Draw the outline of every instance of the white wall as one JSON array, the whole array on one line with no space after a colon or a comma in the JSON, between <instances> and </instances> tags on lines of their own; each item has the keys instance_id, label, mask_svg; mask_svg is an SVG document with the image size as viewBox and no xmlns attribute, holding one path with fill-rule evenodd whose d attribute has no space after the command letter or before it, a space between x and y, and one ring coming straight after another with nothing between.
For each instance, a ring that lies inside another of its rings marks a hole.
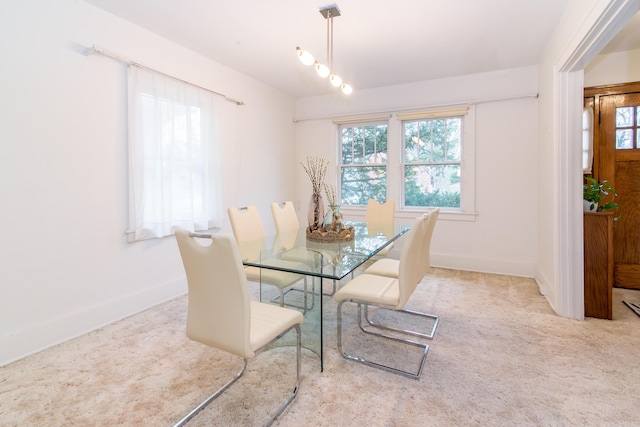
<instances>
[{"instance_id":1,"label":"white wall","mask_svg":"<svg viewBox=\"0 0 640 427\"><path fill-rule=\"evenodd\" d=\"M258 82L78 0L0 1L0 58L0 138L3 147L0 157L0 222L5 226L0 243L0 366L11 361L139 311L185 292L186 283L174 239L168 238L128 244L124 232L127 226L126 86L125 65L106 57L82 55L86 47L96 44L142 63L247 102L244 107L225 102L224 121L224 206L257 204L268 228L272 228L268 203L294 195L291 146L294 140L293 99ZM227 221L222 232L230 232Z\"/></svg>"},{"instance_id":2,"label":"white wall","mask_svg":"<svg viewBox=\"0 0 640 427\"><path fill-rule=\"evenodd\" d=\"M450 215L440 215L431 246L432 264L445 267L533 277L536 263L536 197L537 188L536 165L537 101L536 67L523 68L375 89L355 91L348 99L334 96L304 98L297 101L296 116L298 120L296 137L299 161L304 160L308 154L326 157L331 161L327 182L337 184L336 157L336 126L331 119L338 116L356 116L372 113L392 113L412 109L462 104L475 104L476 130L476 216L475 221L461 221ZM303 184L298 187L298 199L306 203L310 194L310 185L301 167L297 169L297 180ZM390 138L399 138L399 126L393 126L397 121L394 115L390 120ZM400 214L408 222L414 213Z\"/></svg>"},{"instance_id":3,"label":"white wall","mask_svg":"<svg viewBox=\"0 0 640 427\"><path fill-rule=\"evenodd\" d=\"M640 81L640 50L626 51L599 55L584 69L584 85L587 87Z\"/></svg>"}]
</instances>

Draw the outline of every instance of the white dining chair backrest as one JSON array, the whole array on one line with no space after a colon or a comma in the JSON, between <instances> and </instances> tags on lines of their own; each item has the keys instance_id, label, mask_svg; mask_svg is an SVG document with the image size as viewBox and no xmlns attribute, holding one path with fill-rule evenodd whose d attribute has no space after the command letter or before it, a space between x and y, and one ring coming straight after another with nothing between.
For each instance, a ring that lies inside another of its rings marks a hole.
<instances>
[{"instance_id":1,"label":"white dining chair backrest","mask_svg":"<svg viewBox=\"0 0 640 427\"><path fill-rule=\"evenodd\" d=\"M374 199L368 199L365 215L365 220L368 225L378 226L392 224L394 223L395 211L395 200L387 200L383 204Z\"/></svg>"},{"instance_id":2,"label":"white dining chair backrest","mask_svg":"<svg viewBox=\"0 0 640 427\"><path fill-rule=\"evenodd\" d=\"M406 234L406 238L400 256L398 281L399 291L399 299L398 304L394 309L402 309L415 290L421 279L420 273L422 270L420 266L420 262L422 241L428 222L428 217L422 216L413 221L411 228Z\"/></svg>"},{"instance_id":3,"label":"white dining chair backrest","mask_svg":"<svg viewBox=\"0 0 640 427\"><path fill-rule=\"evenodd\" d=\"M245 358L253 358L255 355L250 344L250 324L251 314L249 290L237 245L231 236L223 235L212 235L210 244L204 245L184 230L178 230L175 234L187 277L188 291L187 336L191 339L226 351Z\"/></svg>"},{"instance_id":4,"label":"white dining chair backrest","mask_svg":"<svg viewBox=\"0 0 640 427\"><path fill-rule=\"evenodd\" d=\"M230 220L233 233L238 243L242 243L256 240L264 238L265 234L262 222L256 206L252 205L240 208L228 208L228 213Z\"/></svg>"},{"instance_id":5,"label":"white dining chair backrest","mask_svg":"<svg viewBox=\"0 0 640 427\"><path fill-rule=\"evenodd\" d=\"M431 266L430 261L430 247L433 234L439 213L439 208L435 208L425 213L428 217L427 223L424 232L424 234L421 240L419 261L420 271L419 270L420 279L422 279L429 270Z\"/></svg>"},{"instance_id":6,"label":"white dining chair backrest","mask_svg":"<svg viewBox=\"0 0 640 427\"><path fill-rule=\"evenodd\" d=\"M299 222L295 210L293 203L289 201L279 203L275 202L271 204L271 209L277 233L287 232L289 231L298 230L299 226Z\"/></svg>"}]
</instances>

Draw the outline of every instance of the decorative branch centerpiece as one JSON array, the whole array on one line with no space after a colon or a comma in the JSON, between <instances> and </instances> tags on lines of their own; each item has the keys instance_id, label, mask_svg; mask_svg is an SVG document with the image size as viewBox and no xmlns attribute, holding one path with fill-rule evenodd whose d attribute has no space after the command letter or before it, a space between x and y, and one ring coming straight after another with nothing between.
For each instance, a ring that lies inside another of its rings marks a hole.
<instances>
[{"instance_id":1,"label":"decorative branch centerpiece","mask_svg":"<svg viewBox=\"0 0 640 427\"><path fill-rule=\"evenodd\" d=\"M307 234L314 231L322 228L324 216L324 206L321 193L329 162L328 160L320 157L312 156L307 156L306 164L301 162L303 168L311 181L312 187L312 193L309 205Z\"/></svg>"},{"instance_id":2,"label":"decorative branch centerpiece","mask_svg":"<svg viewBox=\"0 0 640 427\"><path fill-rule=\"evenodd\" d=\"M306 162L301 164L312 184L312 193L309 205L308 220L308 226L306 230L307 239L314 241L325 242L332 242L349 241L354 238L354 231L353 227L345 227L341 221L342 215L336 202L335 187L326 185L324 181L327 172L329 161L320 157L308 156ZM324 205L321 192L323 187L329 203L330 210L325 218Z\"/></svg>"}]
</instances>

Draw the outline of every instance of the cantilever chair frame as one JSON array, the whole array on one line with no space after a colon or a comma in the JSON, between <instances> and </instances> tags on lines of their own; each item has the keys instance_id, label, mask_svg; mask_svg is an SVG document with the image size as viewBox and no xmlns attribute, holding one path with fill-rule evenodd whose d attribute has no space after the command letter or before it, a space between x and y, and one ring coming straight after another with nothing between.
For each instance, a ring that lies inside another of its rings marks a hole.
<instances>
[{"instance_id":1,"label":"cantilever chair frame","mask_svg":"<svg viewBox=\"0 0 640 427\"><path fill-rule=\"evenodd\" d=\"M439 322L438 316L389 305L378 304L353 298L338 301L337 312L337 348L344 358L393 373L402 375L417 380L421 376L428 352L429 346L421 342L397 336L398 334L403 335L415 336L431 340L434 336ZM345 302L355 303L357 307L357 323L360 330L365 333L422 349L422 354L417 371L412 372L379 363L357 356L346 353L343 348L342 339L342 307ZM433 325L428 333L417 332L393 327L373 322L369 319L368 310L369 306L375 307L379 310L385 310L433 320ZM428 218L423 217L416 220L413 227L407 235L407 240L403 249L402 260L403 264L407 262L416 263L422 254L423 239L429 232ZM416 277L403 277L404 280L420 280ZM381 330L392 331L395 335L382 333ZM363 318L367 321L368 326L363 326ZM420 271L416 265L416 275ZM388 280L401 280L390 278Z\"/></svg>"},{"instance_id":2,"label":"cantilever chair frame","mask_svg":"<svg viewBox=\"0 0 640 427\"><path fill-rule=\"evenodd\" d=\"M338 350L344 358L393 373L401 375L418 380L421 376L429 349L429 345L416 341L382 333L366 328L362 327L362 318L363 306L373 305L368 302L351 299L340 301L337 310L337 321L338 325L337 334L337 342ZM345 302L349 302L357 304L357 316L359 328L365 333L423 349L417 372L414 373L390 366L381 364L361 357L346 353L343 348L342 341L342 306ZM418 333L387 327L375 326L381 329L385 329L404 332L413 335L423 335ZM406 310L395 310L390 307L386 309L396 312L422 315L422 313L413 312ZM385 307L379 306L375 306L380 309L385 309ZM435 326L432 332L435 333Z\"/></svg>"},{"instance_id":3,"label":"cantilever chair frame","mask_svg":"<svg viewBox=\"0 0 640 427\"><path fill-rule=\"evenodd\" d=\"M395 328L369 320L368 305L364 305L362 312L362 316L368 325L377 328L428 339L433 339L439 322L439 316L406 309L396 311L411 315L425 318L434 319L433 327L429 333L425 333ZM420 254L419 261L423 263L419 274L423 277L430 265L429 260L430 242L432 235L440 210L436 208L426 213L422 217L427 219L427 223L423 230L422 236L418 236L420 243ZM366 333L370 333L370 329L362 325L359 309L358 318L358 324L361 330ZM398 277L396 275L388 277Z\"/></svg>"},{"instance_id":4,"label":"cantilever chair frame","mask_svg":"<svg viewBox=\"0 0 640 427\"><path fill-rule=\"evenodd\" d=\"M297 334L296 341L296 382L293 391L285 400L277 410L264 425L267 426L271 425L276 418L280 415L295 398L299 389L300 381L301 359L301 333L299 325L294 325L255 352L256 356L261 353L269 349L270 346L284 336L294 328ZM234 384L245 372L247 365L248 359L243 358L243 364L239 372L228 382L201 403L182 419L175 424L174 427L180 427L184 425Z\"/></svg>"},{"instance_id":5,"label":"cantilever chair frame","mask_svg":"<svg viewBox=\"0 0 640 427\"><path fill-rule=\"evenodd\" d=\"M294 387L290 395L284 401L271 417L264 425L269 427L274 421L288 406L296 398L300 384L301 358L301 329L299 324L295 324L282 332L270 341L259 348L253 351L255 357L261 353L269 349L271 345L287 334L292 330L296 330L296 379ZM246 370L248 359L243 356L243 363L239 372L229 381L211 395L175 424L174 427L179 427L183 426L190 420L233 385L243 375ZM208 234L197 233L189 232L188 236L197 238L212 239L212 235Z\"/></svg>"}]
</instances>

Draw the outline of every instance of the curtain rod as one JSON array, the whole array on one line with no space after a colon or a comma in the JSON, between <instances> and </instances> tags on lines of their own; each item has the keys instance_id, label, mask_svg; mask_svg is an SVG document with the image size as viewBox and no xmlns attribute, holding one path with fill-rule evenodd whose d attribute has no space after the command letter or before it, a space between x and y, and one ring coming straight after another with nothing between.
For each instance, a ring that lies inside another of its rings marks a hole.
<instances>
[{"instance_id":1,"label":"curtain rod","mask_svg":"<svg viewBox=\"0 0 640 427\"><path fill-rule=\"evenodd\" d=\"M175 79L190 85L207 91L223 97L227 100L235 103L240 106L245 104L243 101L235 99L224 94L176 77L163 72L141 64L107 50L96 45L94 45L86 49L85 55L98 54L105 56L130 65L134 65L154 72L170 78Z\"/></svg>"},{"instance_id":2,"label":"curtain rod","mask_svg":"<svg viewBox=\"0 0 640 427\"><path fill-rule=\"evenodd\" d=\"M515 100L532 98L537 99L540 94L537 93L533 94L524 94L511 97L492 98L472 100L434 105L394 110L395 109L384 110L380 110L361 112L354 115L371 115L407 113L417 110L431 109L435 110L467 105L476 105L480 104ZM334 121L347 120L355 116L349 115L345 115L341 116L311 116L299 118L294 118L291 120L295 123L309 121L330 119Z\"/></svg>"}]
</instances>

